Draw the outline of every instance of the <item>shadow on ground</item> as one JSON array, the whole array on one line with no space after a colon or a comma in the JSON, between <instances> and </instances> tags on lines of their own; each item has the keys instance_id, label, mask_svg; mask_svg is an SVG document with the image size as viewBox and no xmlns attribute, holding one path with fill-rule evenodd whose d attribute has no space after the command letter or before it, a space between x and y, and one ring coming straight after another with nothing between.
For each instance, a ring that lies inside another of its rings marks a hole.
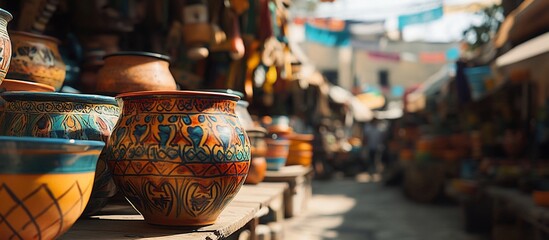
<instances>
[{"instance_id":1,"label":"shadow on ground","mask_svg":"<svg viewBox=\"0 0 549 240\"><path fill-rule=\"evenodd\" d=\"M370 183L359 182L352 178L345 178L327 181L317 181L313 182L314 195L305 214L291 219L287 222L285 239L326 240L336 239L341 240L464 240L488 240L483 236L467 234L464 230L459 206L452 204L423 204L412 202L406 199L399 187L386 187L379 183Z\"/></svg>"}]
</instances>

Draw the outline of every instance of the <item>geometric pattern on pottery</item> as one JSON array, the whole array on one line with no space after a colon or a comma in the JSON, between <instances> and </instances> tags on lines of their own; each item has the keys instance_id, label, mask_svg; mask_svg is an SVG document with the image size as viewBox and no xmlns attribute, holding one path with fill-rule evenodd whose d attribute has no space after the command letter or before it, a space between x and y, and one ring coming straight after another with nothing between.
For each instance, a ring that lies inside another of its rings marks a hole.
<instances>
[{"instance_id":1,"label":"geometric pattern on pottery","mask_svg":"<svg viewBox=\"0 0 549 240\"><path fill-rule=\"evenodd\" d=\"M212 98L197 99L177 96L166 99L123 99L123 112L111 136L107 150L107 159L118 187L145 217L160 213L170 219L187 220L190 226L194 218L201 222L214 221L222 210L234 196L243 183L247 175L251 156L251 147L245 132L234 113L235 101Z\"/></svg>"},{"instance_id":2,"label":"geometric pattern on pottery","mask_svg":"<svg viewBox=\"0 0 549 240\"><path fill-rule=\"evenodd\" d=\"M113 100L113 104L74 102L66 102L57 100L47 101L25 100L10 99L5 105L5 109L0 115L0 135L15 136L28 136L48 138L58 138L84 140L99 140L106 143L117 121L121 111ZM104 150L100 156L96 171L95 184L91 203L85 214L92 213L100 209L105 205L108 198L113 196L116 192L116 188L112 179L111 172L104 161ZM24 96L14 96L16 97L25 99Z\"/></svg>"},{"instance_id":3,"label":"geometric pattern on pottery","mask_svg":"<svg viewBox=\"0 0 549 240\"><path fill-rule=\"evenodd\" d=\"M15 136L29 136L55 138L60 138L86 140L101 140L106 142L111 131L117 120L120 110L117 106L108 104L93 104L69 102L56 102L14 101L8 103L0 118L0 133L4 135Z\"/></svg>"},{"instance_id":4,"label":"geometric pattern on pottery","mask_svg":"<svg viewBox=\"0 0 549 240\"><path fill-rule=\"evenodd\" d=\"M0 239L55 239L64 233L82 212L88 200L92 187L93 181L93 173L76 174L76 176L82 176L80 180L76 180L71 184L63 184L69 186L65 191L56 194L49 188L48 184L43 184L31 191L24 191L29 194L19 196L16 195L17 190L11 188L5 183L0 184L0 199L2 199L0 206Z\"/></svg>"}]
</instances>

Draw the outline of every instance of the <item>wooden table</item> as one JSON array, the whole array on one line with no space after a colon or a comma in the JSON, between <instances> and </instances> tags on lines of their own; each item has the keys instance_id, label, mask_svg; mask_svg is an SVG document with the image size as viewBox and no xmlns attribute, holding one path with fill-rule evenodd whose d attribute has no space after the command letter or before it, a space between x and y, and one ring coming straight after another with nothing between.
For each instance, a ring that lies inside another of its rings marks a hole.
<instances>
[{"instance_id":1,"label":"wooden table","mask_svg":"<svg viewBox=\"0 0 549 240\"><path fill-rule=\"evenodd\" d=\"M298 165L293 166L286 166L277 171L267 171L264 182L284 182L289 184L289 188L284 195L285 217L292 217L301 214L306 208L309 200L312 194L312 183L313 171L311 167L306 167Z\"/></svg>"},{"instance_id":2,"label":"wooden table","mask_svg":"<svg viewBox=\"0 0 549 240\"><path fill-rule=\"evenodd\" d=\"M549 208L539 206L534 203L531 195L520 192L518 190L498 187L488 187L485 191L493 200L493 228L496 232L492 234L500 236L504 239L549 239Z\"/></svg>"},{"instance_id":3,"label":"wooden table","mask_svg":"<svg viewBox=\"0 0 549 240\"><path fill-rule=\"evenodd\" d=\"M263 182L256 185L245 185L240 191L235 198L234 201L245 203L260 203L260 209L256 214L253 220L252 219L253 224L249 224L250 236L251 240L263 239L267 238L272 240L281 239L276 237L282 234L275 229L271 229L268 225L279 224L284 220L284 195L288 190L289 188L287 183L275 183ZM270 237L266 237L265 235L270 235Z\"/></svg>"},{"instance_id":4,"label":"wooden table","mask_svg":"<svg viewBox=\"0 0 549 240\"><path fill-rule=\"evenodd\" d=\"M225 239L239 231L247 228L252 239L255 239L255 228L258 224L258 219L262 216L269 214L269 208L276 209L282 209L283 199L283 194L288 187L285 183L261 183L257 185L244 185L234 199L223 211L215 224L207 226L195 228L182 228L155 226L145 223L143 217L129 205L110 205L101 211L101 213L88 219L80 219L75 224L61 239L155 239L163 240L178 239L204 239L208 240L221 239Z\"/></svg>"}]
</instances>

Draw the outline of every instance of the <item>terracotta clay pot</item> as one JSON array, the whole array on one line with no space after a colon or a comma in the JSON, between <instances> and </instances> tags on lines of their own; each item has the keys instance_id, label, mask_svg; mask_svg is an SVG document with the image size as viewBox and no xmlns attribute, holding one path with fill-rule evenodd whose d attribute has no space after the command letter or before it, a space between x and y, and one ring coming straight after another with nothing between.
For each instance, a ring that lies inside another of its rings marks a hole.
<instances>
[{"instance_id":1,"label":"terracotta clay pot","mask_svg":"<svg viewBox=\"0 0 549 240\"><path fill-rule=\"evenodd\" d=\"M241 92L230 89L209 89L207 90L203 90L205 91L218 92L232 94L239 96L241 100L238 101L237 104L235 111L239 120L243 126L246 130L253 129L255 128L255 125L251 116L247 109L249 105L249 102L242 100L244 98L244 94Z\"/></svg>"},{"instance_id":2,"label":"terracotta clay pot","mask_svg":"<svg viewBox=\"0 0 549 240\"><path fill-rule=\"evenodd\" d=\"M249 171L245 183L248 184L257 184L263 181L267 170L267 163L265 157L267 150L267 146L265 140L266 130L262 128L253 128L246 131L250 140L252 148L251 152L252 158Z\"/></svg>"},{"instance_id":3,"label":"terracotta clay pot","mask_svg":"<svg viewBox=\"0 0 549 240\"><path fill-rule=\"evenodd\" d=\"M54 92L55 88L51 86L43 84L31 82L16 80L8 79L4 79L4 80L0 85L0 90L3 91L19 91L40 92Z\"/></svg>"},{"instance_id":4,"label":"terracotta clay pot","mask_svg":"<svg viewBox=\"0 0 549 240\"><path fill-rule=\"evenodd\" d=\"M127 92L146 91L156 91L177 90L176 83L169 69L169 57L164 55L144 52L119 52L111 54L105 56L105 61L97 76L96 92L107 95L114 95Z\"/></svg>"},{"instance_id":5,"label":"terracotta clay pot","mask_svg":"<svg viewBox=\"0 0 549 240\"><path fill-rule=\"evenodd\" d=\"M0 113L0 135L15 136L27 136L47 138L58 138L84 140L96 140L107 142L113 128L119 117L120 110L114 98L104 96L80 94L33 92L6 92L1 95L5 102L4 111ZM116 192L116 187L112 179L110 171L105 162L103 152L98 160L92 195L84 215L90 215L100 210Z\"/></svg>"},{"instance_id":6,"label":"terracotta clay pot","mask_svg":"<svg viewBox=\"0 0 549 240\"><path fill-rule=\"evenodd\" d=\"M48 85L53 87L58 91L63 84L66 73L66 67L58 50L59 40L52 37L24 32L10 31L9 33L11 38L13 51L12 57L7 76L7 78L35 82Z\"/></svg>"},{"instance_id":7,"label":"terracotta clay pot","mask_svg":"<svg viewBox=\"0 0 549 240\"><path fill-rule=\"evenodd\" d=\"M287 161L285 165L295 165L310 166L312 162L312 157L313 155L312 150L313 150L312 143L313 139L314 141L314 136L310 134L294 134L289 137L290 141L289 152Z\"/></svg>"},{"instance_id":8,"label":"terracotta clay pot","mask_svg":"<svg viewBox=\"0 0 549 240\"><path fill-rule=\"evenodd\" d=\"M247 175L251 157L251 148L249 139L235 113L238 96L220 93L192 91L146 91L122 94L117 96L123 107L121 117L114 129L107 147L107 161L113 172L113 177L119 189L143 216L147 223L159 225L180 226L196 226L213 224L221 212L234 197L244 182Z\"/></svg>"},{"instance_id":9,"label":"terracotta clay pot","mask_svg":"<svg viewBox=\"0 0 549 240\"><path fill-rule=\"evenodd\" d=\"M0 136L0 155L2 159L0 163L0 215L2 219L0 223L0 239L57 239L71 227L80 216L89 199L92 188L97 159L105 143L98 141L89 141L42 138Z\"/></svg>"},{"instance_id":10,"label":"terracotta clay pot","mask_svg":"<svg viewBox=\"0 0 549 240\"><path fill-rule=\"evenodd\" d=\"M9 67L12 54L12 47L11 43L10 38L7 31L7 26L8 22L12 20L12 15L8 12L0 8L0 84L6 76Z\"/></svg>"},{"instance_id":11,"label":"terracotta clay pot","mask_svg":"<svg viewBox=\"0 0 549 240\"><path fill-rule=\"evenodd\" d=\"M14 80L8 79L4 79L0 85L0 92L9 91L19 91L42 92L54 92L55 90L54 88L48 85L24 81ZM0 112L4 111L4 108L5 102L1 97L0 99Z\"/></svg>"}]
</instances>

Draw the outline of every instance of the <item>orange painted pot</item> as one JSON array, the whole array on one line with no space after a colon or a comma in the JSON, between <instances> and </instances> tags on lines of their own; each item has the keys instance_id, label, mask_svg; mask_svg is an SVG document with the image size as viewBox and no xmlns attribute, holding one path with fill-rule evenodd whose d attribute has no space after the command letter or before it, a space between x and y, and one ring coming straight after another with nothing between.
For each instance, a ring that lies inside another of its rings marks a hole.
<instances>
[{"instance_id":1,"label":"orange painted pot","mask_svg":"<svg viewBox=\"0 0 549 240\"><path fill-rule=\"evenodd\" d=\"M117 96L123 107L121 116L113 131L107 147L107 162L113 173L114 180L119 189L143 216L147 223L158 225L179 226L197 226L213 224L221 212L229 203L240 189L246 178L251 158L251 146L247 134L234 112L239 96L221 93L190 91L147 91L122 94Z\"/></svg>"},{"instance_id":2,"label":"orange painted pot","mask_svg":"<svg viewBox=\"0 0 549 240\"><path fill-rule=\"evenodd\" d=\"M246 131L250 140L252 148L251 152L252 156L250 167L245 183L248 184L256 184L264 180L267 169L267 163L265 157L267 150L267 145L264 138L266 134L266 130L262 128L254 128Z\"/></svg>"},{"instance_id":3,"label":"orange painted pot","mask_svg":"<svg viewBox=\"0 0 549 240\"><path fill-rule=\"evenodd\" d=\"M312 158L313 154L312 152L313 148L312 143L314 136L310 134L294 134L289 137L290 141L289 152L287 161L285 165L297 165L310 166L312 162Z\"/></svg>"},{"instance_id":4,"label":"orange painted pot","mask_svg":"<svg viewBox=\"0 0 549 240\"><path fill-rule=\"evenodd\" d=\"M8 22L12 20L13 16L8 12L0 8L0 84L6 76L9 67L12 54L12 47L11 43L10 38L7 31L7 26Z\"/></svg>"},{"instance_id":5,"label":"orange painted pot","mask_svg":"<svg viewBox=\"0 0 549 240\"><path fill-rule=\"evenodd\" d=\"M289 153L286 165L300 165L308 167L312 164L312 160L313 154L312 150L306 151L302 151L290 150Z\"/></svg>"},{"instance_id":6,"label":"orange painted pot","mask_svg":"<svg viewBox=\"0 0 549 240\"><path fill-rule=\"evenodd\" d=\"M25 137L14 137L0 136L0 155L2 159L0 163L0 220L0 239L56 239L68 230L81 215L89 199L94 180L94 174L98 157L105 143L98 141L90 141Z\"/></svg>"},{"instance_id":7,"label":"orange painted pot","mask_svg":"<svg viewBox=\"0 0 549 240\"><path fill-rule=\"evenodd\" d=\"M148 91L165 91L177 89L176 83L169 69L169 65L170 57L163 55L154 53L142 52L120 52L111 54L105 56L104 63L97 75L96 92L107 95L114 95L127 92Z\"/></svg>"},{"instance_id":8,"label":"orange painted pot","mask_svg":"<svg viewBox=\"0 0 549 240\"><path fill-rule=\"evenodd\" d=\"M66 72L66 68L58 49L59 41L55 38L43 35L34 34L25 32L11 31L9 32L12 43L13 53L6 78L12 79L29 81L48 85L54 87L57 91L61 88L65 79Z\"/></svg>"}]
</instances>

